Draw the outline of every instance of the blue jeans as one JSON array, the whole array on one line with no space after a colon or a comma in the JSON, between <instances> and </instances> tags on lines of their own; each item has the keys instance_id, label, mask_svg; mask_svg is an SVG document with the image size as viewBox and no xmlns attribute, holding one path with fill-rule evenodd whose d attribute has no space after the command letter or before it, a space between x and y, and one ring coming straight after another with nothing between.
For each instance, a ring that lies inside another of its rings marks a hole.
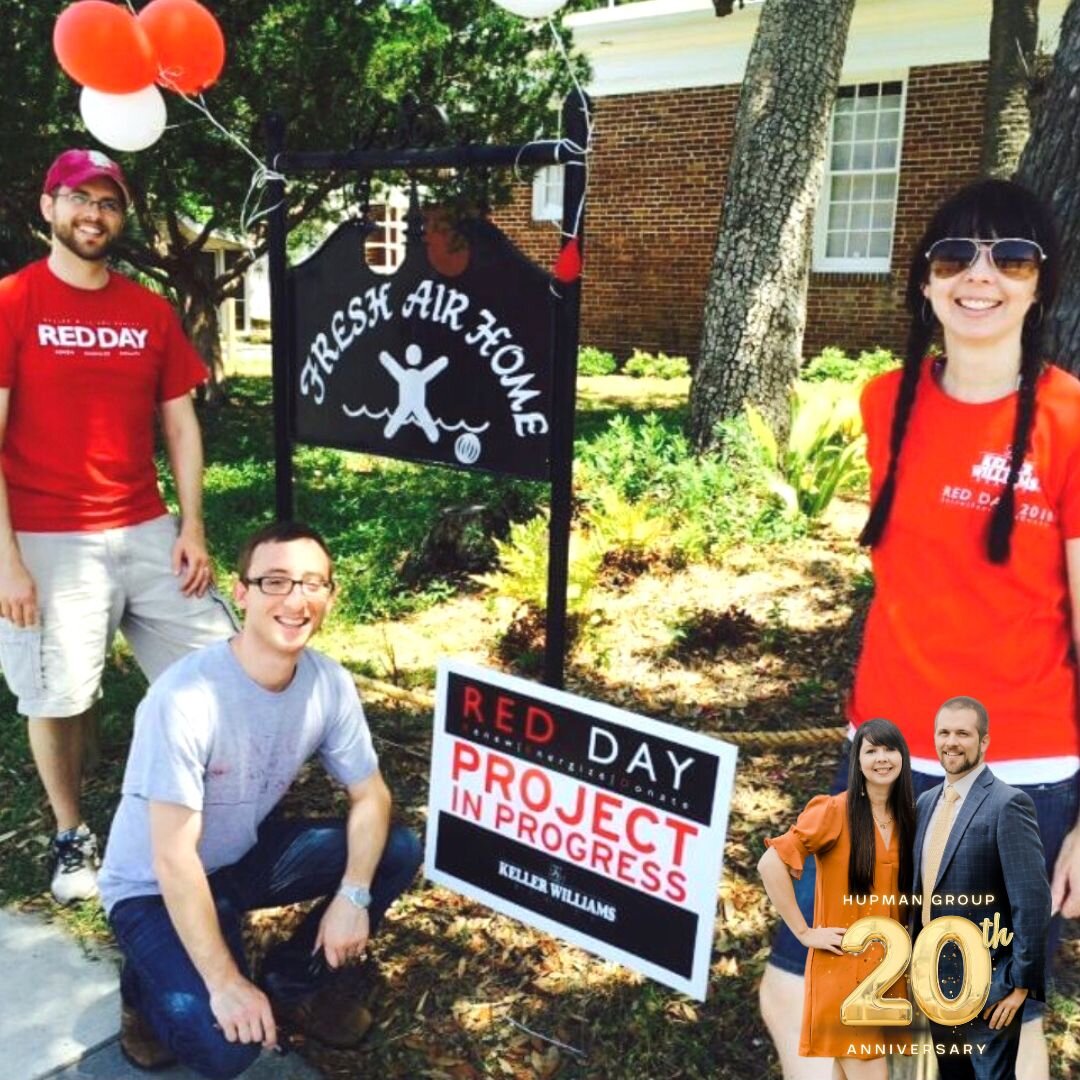
<instances>
[{"instance_id":1,"label":"blue jeans","mask_svg":"<svg viewBox=\"0 0 1080 1080\"><path fill-rule=\"evenodd\" d=\"M1053 868L1067 833L1075 824L1080 808L1080 773L1071 778L1054 783L1030 785L1014 785L1031 797L1034 803L1045 856L1048 877L1052 876ZM782 970L799 975L804 974L807 951L781 920L773 942L769 962ZM806 860L801 878L794 882L796 898L807 923L812 926L816 875L816 860L812 856ZM1054 956L1061 935L1061 917L1059 913L1051 920L1047 944L1046 965L1048 986L1051 980ZM943 778L915 772L912 777L916 801L922 793L941 783ZM841 759L830 793L835 794L846 789L848 756L846 752ZM1045 1011L1045 1002L1029 1000L1024 1002L1023 1020L1033 1020Z\"/></svg>"},{"instance_id":2,"label":"blue jeans","mask_svg":"<svg viewBox=\"0 0 1080 1080\"><path fill-rule=\"evenodd\" d=\"M324 897L306 917L292 937L269 951L263 964L261 983L276 1000L294 1001L315 991L327 977L326 964L313 963L312 951L320 921L344 874L347 852L344 821L283 819L272 814L260 827L256 844L241 860L210 875L209 881L223 937L239 969L248 977L241 932L244 912ZM159 1040L183 1064L209 1078L234 1078L258 1058L260 1045L227 1042L210 1009L207 989L180 940L161 896L142 896L119 901L108 916L125 961L121 979L122 999L150 1024ZM387 907L409 886L423 857L419 840L407 828L393 826L371 885L370 926L373 935Z\"/></svg>"}]
</instances>

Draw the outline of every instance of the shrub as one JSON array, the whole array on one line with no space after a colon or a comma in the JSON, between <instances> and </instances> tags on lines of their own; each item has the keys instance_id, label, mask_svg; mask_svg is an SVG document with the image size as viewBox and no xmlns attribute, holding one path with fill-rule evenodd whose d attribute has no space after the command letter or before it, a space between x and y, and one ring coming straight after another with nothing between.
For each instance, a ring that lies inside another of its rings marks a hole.
<instances>
[{"instance_id":1,"label":"shrub","mask_svg":"<svg viewBox=\"0 0 1080 1080\"><path fill-rule=\"evenodd\" d=\"M832 379L844 381L853 381L855 376L855 363L844 350L836 346L827 346L806 365L801 377L804 381L817 382Z\"/></svg>"},{"instance_id":2,"label":"shrub","mask_svg":"<svg viewBox=\"0 0 1080 1080\"><path fill-rule=\"evenodd\" d=\"M614 549L641 552L654 548L670 530L668 521L646 501L633 503L626 499L616 487L606 485L589 495L591 504L584 516L585 523L605 551Z\"/></svg>"},{"instance_id":3,"label":"shrub","mask_svg":"<svg viewBox=\"0 0 1080 1080\"><path fill-rule=\"evenodd\" d=\"M579 349L577 361L577 372L579 376L606 376L614 373L617 368L617 363L613 354L593 346L584 346Z\"/></svg>"},{"instance_id":4,"label":"shrub","mask_svg":"<svg viewBox=\"0 0 1080 1080\"><path fill-rule=\"evenodd\" d=\"M542 612L547 604L549 522L547 513L540 513L528 521L512 524L507 540L495 540L499 563L498 571L476 576L476 580L498 594ZM567 598L567 610L573 614L588 611L591 596L597 584L603 551L595 542L575 530L570 539Z\"/></svg>"},{"instance_id":5,"label":"shrub","mask_svg":"<svg viewBox=\"0 0 1080 1080\"><path fill-rule=\"evenodd\" d=\"M881 347L861 352L856 359L851 359L840 347L828 346L808 363L801 377L805 382L818 382L833 380L863 384L874 376L899 366L901 362L890 350Z\"/></svg>"},{"instance_id":6,"label":"shrub","mask_svg":"<svg viewBox=\"0 0 1080 1080\"><path fill-rule=\"evenodd\" d=\"M643 417L615 416L601 433L588 441L578 440L575 451L578 487L584 500L607 485L614 486L626 500L636 502L655 489L675 463L687 457L689 449L681 431L667 427L657 414L649 413Z\"/></svg>"},{"instance_id":7,"label":"shrub","mask_svg":"<svg viewBox=\"0 0 1080 1080\"><path fill-rule=\"evenodd\" d=\"M627 585L635 578L663 560L671 549L672 526L668 516L651 499L630 503L615 487L605 486L598 491L590 493L590 504L584 513L584 522L602 552L601 572L604 583L618 587Z\"/></svg>"},{"instance_id":8,"label":"shrub","mask_svg":"<svg viewBox=\"0 0 1080 1080\"><path fill-rule=\"evenodd\" d=\"M669 356L662 352L653 354L636 349L624 367L624 373L634 377L648 377L666 379L671 379L688 376L690 371L688 358L680 356Z\"/></svg>"},{"instance_id":9,"label":"shrub","mask_svg":"<svg viewBox=\"0 0 1080 1080\"><path fill-rule=\"evenodd\" d=\"M856 366L864 374L861 382L882 373L900 367L903 359L884 347L876 347L875 349L862 351L856 360Z\"/></svg>"},{"instance_id":10,"label":"shrub","mask_svg":"<svg viewBox=\"0 0 1080 1080\"><path fill-rule=\"evenodd\" d=\"M769 472L744 420L729 422L723 426L723 452L694 456L681 429L669 427L654 413L641 418L615 417L599 435L577 444L576 489L587 515L595 512L600 503L599 492L610 486L628 503L644 503L649 515L665 520L671 532L668 558L711 558L731 543L743 540L771 541L790 538L805 529L805 522L781 508L769 492Z\"/></svg>"},{"instance_id":11,"label":"shrub","mask_svg":"<svg viewBox=\"0 0 1080 1080\"><path fill-rule=\"evenodd\" d=\"M549 520L545 512L525 522L512 524L508 540L495 541L499 556L499 570L478 576L476 580L500 596L517 602L510 621L498 635L494 653L523 674L533 674L539 671L543 661L547 603ZM572 648L596 617L594 600L600 578L603 550L594 538L576 530L570 536L568 576L566 633L568 647Z\"/></svg>"}]
</instances>

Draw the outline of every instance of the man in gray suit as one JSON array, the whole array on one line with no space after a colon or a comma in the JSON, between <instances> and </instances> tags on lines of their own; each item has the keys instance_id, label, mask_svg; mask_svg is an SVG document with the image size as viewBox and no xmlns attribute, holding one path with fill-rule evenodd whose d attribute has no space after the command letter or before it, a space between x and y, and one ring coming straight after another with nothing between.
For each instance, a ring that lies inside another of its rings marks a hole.
<instances>
[{"instance_id":1,"label":"man in gray suit","mask_svg":"<svg viewBox=\"0 0 1080 1080\"><path fill-rule=\"evenodd\" d=\"M925 792L917 802L914 893L922 896L921 926L940 916L962 916L982 928L984 919L990 921L992 980L984 1012L955 1028L931 1022L942 1080L1010 1080L1014 1077L1024 1000L1042 999L1051 898L1034 806L1029 796L997 779L983 761L989 741L987 712L975 698L956 697L944 702L935 719L935 745L946 776L943 784ZM940 983L945 994L958 993L964 974L959 950L952 943L943 949L939 966Z\"/></svg>"}]
</instances>

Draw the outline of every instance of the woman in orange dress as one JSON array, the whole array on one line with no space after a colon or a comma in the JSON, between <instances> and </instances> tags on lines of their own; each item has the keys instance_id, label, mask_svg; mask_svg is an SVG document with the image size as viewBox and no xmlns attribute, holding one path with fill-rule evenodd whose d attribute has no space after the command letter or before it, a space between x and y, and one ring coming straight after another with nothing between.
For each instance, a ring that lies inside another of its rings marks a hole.
<instances>
[{"instance_id":1,"label":"woman in orange dress","mask_svg":"<svg viewBox=\"0 0 1080 1080\"><path fill-rule=\"evenodd\" d=\"M847 1026L840 1019L842 1002L883 959L883 947L875 941L858 955L844 953L840 946L846 928L865 916L886 916L906 925L908 908L901 900L912 888L915 817L910 759L906 743L894 724L877 718L858 727L851 749L848 790L835 796L821 795L813 798L788 832L766 842L767 848L758 865L767 894L796 938L808 948L800 1056L834 1058L833 1080L887 1080L886 1047L911 1049L907 1027ZM792 878L800 877L805 859L812 853L818 860L813 927L807 926L796 901ZM902 978L885 995L904 998L906 990Z\"/></svg>"}]
</instances>

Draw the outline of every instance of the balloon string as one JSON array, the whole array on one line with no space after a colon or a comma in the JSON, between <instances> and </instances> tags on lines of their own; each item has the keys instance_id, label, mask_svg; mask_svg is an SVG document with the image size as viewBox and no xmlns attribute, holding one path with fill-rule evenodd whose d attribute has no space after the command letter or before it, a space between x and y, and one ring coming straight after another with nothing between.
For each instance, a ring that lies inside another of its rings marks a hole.
<instances>
[{"instance_id":1,"label":"balloon string","mask_svg":"<svg viewBox=\"0 0 1080 1080\"><path fill-rule=\"evenodd\" d=\"M233 143L255 163L255 169L241 208L240 223L240 236L246 245L248 236L257 222L271 213L281 205L281 201L263 209L259 208L267 182L284 181L287 177L262 161L244 141L218 121L208 107L202 94L193 97L177 89L168 72L162 69L160 73L163 82L206 118L217 130Z\"/></svg>"},{"instance_id":2,"label":"balloon string","mask_svg":"<svg viewBox=\"0 0 1080 1080\"><path fill-rule=\"evenodd\" d=\"M174 77L178 72L158 66L159 82L177 94L198 111L228 139L241 149L255 164L255 169L241 209L240 234L246 245L248 235L257 221L273 212L281 203L259 210L259 204L267 183L274 180L285 181L285 176L266 165L239 137L229 130L214 117L201 94L196 99L180 90L175 84ZM132 0L125 0L126 6L134 17L139 17ZM249 206L254 195L256 201L249 211Z\"/></svg>"},{"instance_id":3,"label":"balloon string","mask_svg":"<svg viewBox=\"0 0 1080 1080\"><path fill-rule=\"evenodd\" d=\"M563 136L556 140L532 140L519 150L513 165L515 180L522 181L519 164L524 150L530 146L555 146L556 161L565 151L571 159L561 163L564 167L582 167L585 171L585 181L582 188L582 194L574 213L570 231L560 228L561 236L568 241L579 236L589 180L589 160L593 146L594 123L586 102L584 91L574 71L570 56L553 20L549 17L546 21L551 32L557 51L563 60L584 114L586 130L586 142L584 146Z\"/></svg>"},{"instance_id":4,"label":"balloon string","mask_svg":"<svg viewBox=\"0 0 1080 1080\"><path fill-rule=\"evenodd\" d=\"M574 212L571 228L568 232L560 223L560 235L565 242L575 242L580 233L590 175L590 158L593 150L594 124L583 88L575 72L567 49L553 19L548 17L546 21L551 33L557 52L562 59L574 89L584 117L586 134L584 146L564 135L554 141L556 162L565 153L569 159L561 163L564 168L575 167L584 169L584 180L580 197ZM564 297L559 283L553 276L549 283L549 290L555 298L560 300ZM515 162L515 176L517 173L517 162Z\"/></svg>"},{"instance_id":5,"label":"balloon string","mask_svg":"<svg viewBox=\"0 0 1080 1080\"><path fill-rule=\"evenodd\" d=\"M557 51L562 58L573 85L585 119L586 135L586 143L583 147L564 137L558 141L557 154L565 148L575 155L576 160L568 161L566 165L583 168L585 173L581 196L574 214L574 219L571 231L567 233L563 229L562 234L565 239L576 239L580 230L590 175L589 160L592 151L594 128L593 119L589 110L584 90L574 70L572 62L563 40L553 19L548 17L547 22Z\"/></svg>"}]
</instances>

